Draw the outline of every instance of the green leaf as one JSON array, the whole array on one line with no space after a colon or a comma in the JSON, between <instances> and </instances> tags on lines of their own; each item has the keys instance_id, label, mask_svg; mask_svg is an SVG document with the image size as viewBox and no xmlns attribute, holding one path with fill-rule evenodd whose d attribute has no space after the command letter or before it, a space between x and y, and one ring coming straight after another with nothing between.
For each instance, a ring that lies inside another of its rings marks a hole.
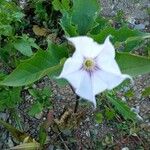
<instances>
[{"instance_id":1,"label":"green leaf","mask_svg":"<svg viewBox=\"0 0 150 150\"><path fill-rule=\"evenodd\" d=\"M67 11L69 11L70 7L70 0L62 0L62 2L63 8Z\"/></svg>"},{"instance_id":2,"label":"green leaf","mask_svg":"<svg viewBox=\"0 0 150 150\"><path fill-rule=\"evenodd\" d=\"M17 129L11 125L7 123L2 120L0 120L0 125L2 125L11 133L13 137L17 139L18 141L23 142L25 138L29 137L28 138L28 142L32 142L33 140L30 136L25 133L24 132Z\"/></svg>"},{"instance_id":3,"label":"green leaf","mask_svg":"<svg viewBox=\"0 0 150 150\"><path fill-rule=\"evenodd\" d=\"M55 10L58 11L62 9L62 5L60 1L61 0L53 0L52 4Z\"/></svg>"},{"instance_id":4,"label":"green leaf","mask_svg":"<svg viewBox=\"0 0 150 150\"><path fill-rule=\"evenodd\" d=\"M94 35L99 34L100 31L104 29L108 26L110 26L108 20L102 17L98 17L97 19L96 17L96 22L99 24L95 27L94 27L90 33L90 34Z\"/></svg>"},{"instance_id":5,"label":"green leaf","mask_svg":"<svg viewBox=\"0 0 150 150\"><path fill-rule=\"evenodd\" d=\"M42 94L45 96L50 97L52 93L51 89L49 88L51 87L44 87L42 91Z\"/></svg>"},{"instance_id":6,"label":"green leaf","mask_svg":"<svg viewBox=\"0 0 150 150\"><path fill-rule=\"evenodd\" d=\"M55 73L55 69L56 70L59 68L61 68L64 62L64 58L60 63L50 52L47 51L39 50L36 54L31 57L31 58L24 61L9 75L2 81L1 80L0 85L13 86L21 86L30 84L38 80L44 76L48 74Z\"/></svg>"},{"instance_id":7,"label":"green leaf","mask_svg":"<svg viewBox=\"0 0 150 150\"><path fill-rule=\"evenodd\" d=\"M37 102L34 104L33 104L28 113L30 116L35 116L37 114L41 113L43 109L43 107L41 103Z\"/></svg>"},{"instance_id":8,"label":"green leaf","mask_svg":"<svg viewBox=\"0 0 150 150\"><path fill-rule=\"evenodd\" d=\"M13 35L13 31L15 31L15 29L13 25L14 22L16 24L18 21L20 24L22 17L23 19L24 14L22 13L20 8L13 2L12 1L0 0L0 35L8 36L12 36Z\"/></svg>"},{"instance_id":9,"label":"green leaf","mask_svg":"<svg viewBox=\"0 0 150 150\"><path fill-rule=\"evenodd\" d=\"M22 39L18 39L14 44L14 47L24 55L29 57L33 55L32 48L31 47L37 48L38 49L39 48L36 44L34 39L30 38L25 35L22 37L20 38Z\"/></svg>"},{"instance_id":10,"label":"green leaf","mask_svg":"<svg viewBox=\"0 0 150 150\"><path fill-rule=\"evenodd\" d=\"M33 53L30 45L26 42L22 40L18 40L14 45L14 47L24 55L29 57L33 55Z\"/></svg>"},{"instance_id":11,"label":"green leaf","mask_svg":"<svg viewBox=\"0 0 150 150\"><path fill-rule=\"evenodd\" d=\"M132 36L128 38L125 42L125 43L132 42L137 40L146 39L150 38L150 34L148 33L141 33L140 36L133 36L135 37Z\"/></svg>"},{"instance_id":12,"label":"green leaf","mask_svg":"<svg viewBox=\"0 0 150 150\"><path fill-rule=\"evenodd\" d=\"M127 52L134 51L134 48L138 46L144 42L144 40L150 38L150 34L146 33L141 33L141 34L137 36L133 36L128 38L123 42L121 43L125 45L124 52Z\"/></svg>"},{"instance_id":13,"label":"green leaf","mask_svg":"<svg viewBox=\"0 0 150 150\"><path fill-rule=\"evenodd\" d=\"M129 98L132 98L134 95L134 91L132 90L128 90L127 93L126 91L124 95Z\"/></svg>"},{"instance_id":14,"label":"green leaf","mask_svg":"<svg viewBox=\"0 0 150 150\"><path fill-rule=\"evenodd\" d=\"M44 145L46 140L47 134L47 133L46 129L42 126L41 125L39 132L39 141L42 146Z\"/></svg>"},{"instance_id":15,"label":"green leaf","mask_svg":"<svg viewBox=\"0 0 150 150\"><path fill-rule=\"evenodd\" d=\"M150 72L150 59L148 58L135 55L134 55L127 53L116 53L116 59L119 66L122 72L123 73L128 74L132 76L135 76L145 74Z\"/></svg>"},{"instance_id":16,"label":"green leaf","mask_svg":"<svg viewBox=\"0 0 150 150\"><path fill-rule=\"evenodd\" d=\"M95 114L95 116L96 122L100 124L100 122L101 124L103 120L103 116L102 113L98 112Z\"/></svg>"},{"instance_id":17,"label":"green leaf","mask_svg":"<svg viewBox=\"0 0 150 150\"><path fill-rule=\"evenodd\" d=\"M84 35L88 33L94 26L95 28L95 20L98 14L99 8L99 4L97 0L73 0L73 4L72 11L73 9L72 16L71 14L73 24L78 27L78 31L80 35Z\"/></svg>"},{"instance_id":18,"label":"green leaf","mask_svg":"<svg viewBox=\"0 0 150 150\"><path fill-rule=\"evenodd\" d=\"M48 46L47 50L50 54L51 52L51 54L57 61L58 63L62 58L66 57L67 59L68 55L68 50L65 44L57 45L48 40Z\"/></svg>"},{"instance_id":19,"label":"green leaf","mask_svg":"<svg viewBox=\"0 0 150 150\"><path fill-rule=\"evenodd\" d=\"M127 103L124 103L121 99L117 98L113 95L111 94L107 94L107 96L106 94L107 98L112 104L121 115L126 119L128 119L134 121L136 118L136 114L132 111L131 110L126 104Z\"/></svg>"},{"instance_id":20,"label":"green leaf","mask_svg":"<svg viewBox=\"0 0 150 150\"><path fill-rule=\"evenodd\" d=\"M33 4L35 7L35 13L39 20L40 19L42 21L47 21L48 17L47 10L46 9L46 5L43 5L44 0L43 2L43 0L40 0L32 2L35 4Z\"/></svg>"},{"instance_id":21,"label":"green leaf","mask_svg":"<svg viewBox=\"0 0 150 150\"><path fill-rule=\"evenodd\" d=\"M69 11L70 7L70 0L60 0L62 1L58 0L53 0L52 4L55 10L57 11L66 12L64 11Z\"/></svg>"},{"instance_id":22,"label":"green leaf","mask_svg":"<svg viewBox=\"0 0 150 150\"><path fill-rule=\"evenodd\" d=\"M6 109L10 108L8 109L12 108L16 107L16 106L21 100L20 96L21 88L7 88L9 89L5 88L1 88L3 89L0 89L0 110Z\"/></svg>"},{"instance_id":23,"label":"green leaf","mask_svg":"<svg viewBox=\"0 0 150 150\"><path fill-rule=\"evenodd\" d=\"M105 115L108 120L112 120L115 116L115 112L114 109L109 109L111 108L106 107L105 111Z\"/></svg>"},{"instance_id":24,"label":"green leaf","mask_svg":"<svg viewBox=\"0 0 150 150\"><path fill-rule=\"evenodd\" d=\"M92 38L99 43L103 43L106 38L108 35L112 35L113 37L113 39L112 39L114 43L117 41L122 42L126 40L130 37L132 37L142 35L142 34L143 33L138 30L132 30L130 29L126 26L119 28L121 29L116 29L113 27L109 26L105 28L100 31L99 34L95 35L91 35Z\"/></svg>"},{"instance_id":25,"label":"green leaf","mask_svg":"<svg viewBox=\"0 0 150 150\"><path fill-rule=\"evenodd\" d=\"M4 74L0 69L0 81L3 80L6 75L7 74Z\"/></svg>"},{"instance_id":26,"label":"green leaf","mask_svg":"<svg viewBox=\"0 0 150 150\"><path fill-rule=\"evenodd\" d=\"M60 24L62 28L67 36L77 36L78 35L76 26L74 25L73 24L71 18L68 13L64 12L63 15L62 19L60 20Z\"/></svg>"},{"instance_id":27,"label":"green leaf","mask_svg":"<svg viewBox=\"0 0 150 150\"><path fill-rule=\"evenodd\" d=\"M33 96L34 98L38 98L39 96L38 91L35 89L28 89L28 91L32 97Z\"/></svg>"},{"instance_id":28,"label":"green leaf","mask_svg":"<svg viewBox=\"0 0 150 150\"><path fill-rule=\"evenodd\" d=\"M112 41L114 44L114 45L118 44L116 45L122 45L123 48L124 46L123 51L126 52L133 51L135 47L139 45L144 39L149 38L149 34L140 32L141 31L137 30L130 29L126 26L119 28L121 29L116 29L110 26L106 26L104 29L100 30L98 34L92 35L92 34L90 35L93 39L99 43L103 43L107 36L110 35L112 36Z\"/></svg>"},{"instance_id":29,"label":"green leaf","mask_svg":"<svg viewBox=\"0 0 150 150\"><path fill-rule=\"evenodd\" d=\"M13 33L13 29L11 25L0 25L0 35L9 36L11 36Z\"/></svg>"},{"instance_id":30,"label":"green leaf","mask_svg":"<svg viewBox=\"0 0 150 150\"><path fill-rule=\"evenodd\" d=\"M0 84L10 86L20 86L30 84L35 81L39 79L45 75L46 75L45 73L48 68L54 66L52 65L56 64L55 60L51 55L50 53L40 50L32 57L31 58L24 61L8 76L3 80L5 81L0 82Z\"/></svg>"},{"instance_id":31,"label":"green leaf","mask_svg":"<svg viewBox=\"0 0 150 150\"><path fill-rule=\"evenodd\" d=\"M12 150L36 150L40 149L40 144L34 141L33 142L25 143L23 143L19 145L15 146L9 149Z\"/></svg>"},{"instance_id":32,"label":"green leaf","mask_svg":"<svg viewBox=\"0 0 150 150\"><path fill-rule=\"evenodd\" d=\"M147 89L146 87L142 93L143 97L144 95L145 97L150 95L150 87L147 87Z\"/></svg>"}]
</instances>

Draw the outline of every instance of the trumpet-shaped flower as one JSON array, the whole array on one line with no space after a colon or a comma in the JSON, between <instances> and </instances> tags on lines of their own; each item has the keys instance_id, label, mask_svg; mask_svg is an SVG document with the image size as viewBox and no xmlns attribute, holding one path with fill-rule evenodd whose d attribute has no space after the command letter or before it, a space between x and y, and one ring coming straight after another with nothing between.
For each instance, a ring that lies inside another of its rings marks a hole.
<instances>
[{"instance_id":1,"label":"trumpet-shaped flower","mask_svg":"<svg viewBox=\"0 0 150 150\"><path fill-rule=\"evenodd\" d=\"M109 39L109 37L107 37L104 43L105 44L99 44L95 42L92 38L85 36L80 36L78 37L68 38L69 41L74 45L76 49L72 57L68 58L65 63L62 71L59 77L60 78L64 78L69 81L75 90L76 94L83 98L92 102L93 102L95 107L96 107L96 102L95 97L98 93L102 92L107 89L110 90L116 87L117 86L127 78L130 78L130 76L125 74L122 74L117 63L115 59L115 50Z\"/></svg>"}]
</instances>

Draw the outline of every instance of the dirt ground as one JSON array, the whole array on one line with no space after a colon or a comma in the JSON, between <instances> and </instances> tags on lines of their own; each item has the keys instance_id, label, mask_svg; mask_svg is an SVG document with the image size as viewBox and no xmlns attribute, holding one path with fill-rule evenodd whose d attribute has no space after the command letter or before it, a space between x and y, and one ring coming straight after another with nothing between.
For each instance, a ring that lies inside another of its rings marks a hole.
<instances>
[{"instance_id":1,"label":"dirt ground","mask_svg":"<svg viewBox=\"0 0 150 150\"><path fill-rule=\"evenodd\" d=\"M109 122L105 120L101 124L97 124L93 119L93 110L92 106L85 106L83 102L79 103L79 110L84 108L85 112L84 113L86 119L81 123L77 129L71 131L67 130L63 130L63 135L59 138L50 127L49 130L49 136L48 142L51 139L52 144L48 145L47 150L61 150L65 149L86 150L96 150L100 149L113 150L149 150L150 146L150 97L143 97L142 92L146 87L150 86L150 74L146 74L138 77L134 79L134 84L130 84L129 86L122 88L118 94L120 98L127 102L130 107L136 111L139 115L139 121L135 132L134 130L132 135L132 128L129 122L121 122L121 120L119 125L125 130L120 130L120 129L115 121L111 121ZM141 30L145 30L150 31L150 14L146 13L147 8L150 8L150 0L101 0L102 12L103 16L109 17L115 15L118 10L122 9L125 13L133 27ZM72 90L70 86L60 87L57 86L54 81L50 81L46 76L45 78L38 82L33 85L33 88L37 88L42 89L46 86L52 87L52 93L51 99L53 104L54 114L56 118L62 114L66 105L72 109L75 105L76 97ZM23 129L25 131L31 135L32 137L37 138L38 133L40 124L46 119L49 110L46 110L40 114L35 117L30 117L27 113L27 111L33 101L33 97L25 90L22 94L23 102L18 106L19 110L18 114L20 117ZM0 149L3 150L18 144L5 129L0 126ZM10 118L10 114L6 111L4 112L0 112L0 118L14 125L14 121ZM130 98L125 97L123 93L129 90L129 89L133 89L134 97ZM127 136L126 132L131 132L131 134ZM68 144L67 142L71 142ZM64 146L67 145L67 147Z\"/></svg>"}]
</instances>

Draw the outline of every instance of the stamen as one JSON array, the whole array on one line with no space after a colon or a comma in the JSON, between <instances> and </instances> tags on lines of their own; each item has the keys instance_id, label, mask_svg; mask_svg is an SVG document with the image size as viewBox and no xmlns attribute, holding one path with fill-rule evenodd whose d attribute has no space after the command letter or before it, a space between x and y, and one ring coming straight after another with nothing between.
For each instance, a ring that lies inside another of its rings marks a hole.
<instances>
[{"instance_id":1,"label":"stamen","mask_svg":"<svg viewBox=\"0 0 150 150\"><path fill-rule=\"evenodd\" d=\"M94 69L95 65L95 63L93 59L88 58L86 59L85 59L83 63L83 67L85 70L92 71Z\"/></svg>"}]
</instances>

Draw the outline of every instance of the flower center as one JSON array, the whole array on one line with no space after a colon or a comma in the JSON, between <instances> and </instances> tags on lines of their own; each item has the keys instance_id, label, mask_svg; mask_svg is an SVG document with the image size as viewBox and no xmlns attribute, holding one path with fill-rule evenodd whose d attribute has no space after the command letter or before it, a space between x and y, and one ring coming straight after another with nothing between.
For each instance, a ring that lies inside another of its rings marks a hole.
<instances>
[{"instance_id":1,"label":"flower center","mask_svg":"<svg viewBox=\"0 0 150 150\"><path fill-rule=\"evenodd\" d=\"M95 65L95 63L93 59L88 58L84 60L83 64L83 68L86 70L90 70L94 69Z\"/></svg>"}]
</instances>

